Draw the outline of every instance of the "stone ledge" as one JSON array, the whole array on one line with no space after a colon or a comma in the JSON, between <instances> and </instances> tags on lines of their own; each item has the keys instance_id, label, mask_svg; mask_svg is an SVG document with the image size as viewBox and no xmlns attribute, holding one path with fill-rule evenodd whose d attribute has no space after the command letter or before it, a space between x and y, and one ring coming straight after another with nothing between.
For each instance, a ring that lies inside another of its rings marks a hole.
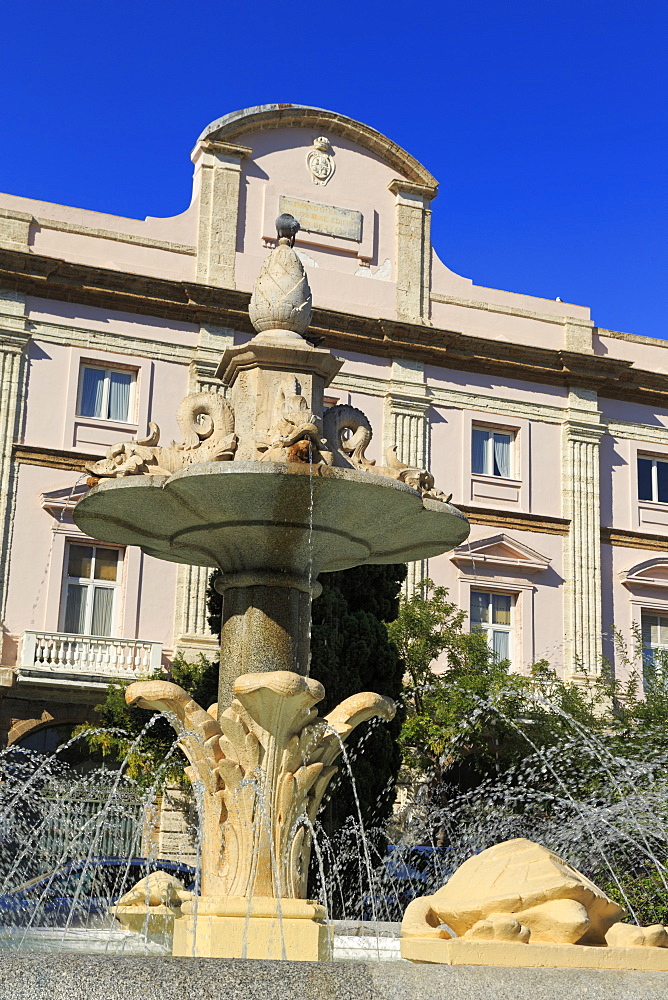
<instances>
[{"instance_id":1,"label":"stone ledge","mask_svg":"<svg viewBox=\"0 0 668 1000\"><path fill-rule=\"evenodd\" d=\"M450 966L419 965L406 962L345 962L323 963L147 957L109 957L101 955L4 954L0 971L0 1000L175 1000L184 996L204 1000L304 1000L478 1000L580 1000L664 1000L668 994L668 973Z\"/></svg>"},{"instance_id":2,"label":"stone ledge","mask_svg":"<svg viewBox=\"0 0 668 1000\"><path fill-rule=\"evenodd\" d=\"M573 944L520 943L507 941L493 941L454 939L423 939L406 937L401 940L401 956L413 962L465 966L555 969L563 972L577 970L665 972L668 977L668 948L656 947L596 947Z\"/></svg>"}]
</instances>

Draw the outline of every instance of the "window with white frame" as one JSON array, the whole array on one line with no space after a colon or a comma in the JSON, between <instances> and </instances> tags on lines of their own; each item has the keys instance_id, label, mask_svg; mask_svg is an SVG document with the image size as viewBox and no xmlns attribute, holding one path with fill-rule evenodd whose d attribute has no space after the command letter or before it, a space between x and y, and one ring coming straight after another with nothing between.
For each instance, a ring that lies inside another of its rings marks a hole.
<instances>
[{"instance_id":1,"label":"window with white frame","mask_svg":"<svg viewBox=\"0 0 668 1000\"><path fill-rule=\"evenodd\" d=\"M668 616L661 615L643 610L641 618L641 624L643 651L643 664L645 668L665 670L668 665Z\"/></svg>"},{"instance_id":2,"label":"window with white frame","mask_svg":"<svg viewBox=\"0 0 668 1000\"><path fill-rule=\"evenodd\" d=\"M120 580L121 550L113 548L70 542L66 547L61 622L61 629L66 633L99 636L110 636L114 633Z\"/></svg>"},{"instance_id":3,"label":"window with white frame","mask_svg":"<svg viewBox=\"0 0 668 1000\"><path fill-rule=\"evenodd\" d=\"M472 630L478 630L485 633L490 648L493 652L497 661L512 659L512 596L508 594L471 590L470 611L470 621Z\"/></svg>"},{"instance_id":4,"label":"window with white frame","mask_svg":"<svg viewBox=\"0 0 668 1000\"><path fill-rule=\"evenodd\" d=\"M136 373L128 370L116 370L89 364L82 364L80 373L77 412L78 416L125 422L132 422L134 418L134 393L136 381Z\"/></svg>"},{"instance_id":5,"label":"window with white frame","mask_svg":"<svg viewBox=\"0 0 668 1000\"><path fill-rule=\"evenodd\" d=\"M513 471L513 452L514 436L511 431L503 430L498 430L488 427L473 425L472 432L472 473L512 479Z\"/></svg>"},{"instance_id":6,"label":"window with white frame","mask_svg":"<svg viewBox=\"0 0 668 1000\"><path fill-rule=\"evenodd\" d=\"M638 496L639 500L668 503L668 459L663 460L647 456L639 455L637 464L638 468Z\"/></svg>"}]
</instances>

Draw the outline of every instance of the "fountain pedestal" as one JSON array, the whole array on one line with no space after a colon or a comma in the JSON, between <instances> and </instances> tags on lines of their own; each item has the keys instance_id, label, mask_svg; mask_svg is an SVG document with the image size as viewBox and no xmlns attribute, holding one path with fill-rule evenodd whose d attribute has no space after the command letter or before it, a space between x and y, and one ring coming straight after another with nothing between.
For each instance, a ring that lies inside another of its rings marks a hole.
<instances>
[{"instance_id":1,"label":"fountain pedestal","mask_svg":"<svg viewBox=\"0 0 668 1000\"><path fill-rule=\"evenodd\" d=\"M321 961L330 959L333 946L333 934L326 922L326 912L324 907L312 901L261 897L253 898L203 897L182 905L180 917L174 923L173 956L234 958L285 959L299 961Z\"/></svg>"}]
</instances>

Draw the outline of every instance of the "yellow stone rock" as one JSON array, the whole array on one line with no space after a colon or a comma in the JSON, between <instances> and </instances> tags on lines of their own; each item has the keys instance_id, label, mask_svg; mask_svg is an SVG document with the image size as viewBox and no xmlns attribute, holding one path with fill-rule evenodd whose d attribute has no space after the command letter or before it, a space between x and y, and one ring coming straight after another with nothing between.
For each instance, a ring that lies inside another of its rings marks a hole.
<instances>
[{"instance_id":1,"label":"yellow stone rock","mask_svg":"<svg viewBox=\"0 0 668 1000\"><path fill-rule=\"evenodd\" d=\"M467 860L441 889L431 896L419 897L408 905L402 924L401 955L405 959L421 963L532 967L668 971L668 929L660 925L644 928L617 922L624 911L592 882L549 850L523 838L501 843Z\"/></svg>"}]
</instances>

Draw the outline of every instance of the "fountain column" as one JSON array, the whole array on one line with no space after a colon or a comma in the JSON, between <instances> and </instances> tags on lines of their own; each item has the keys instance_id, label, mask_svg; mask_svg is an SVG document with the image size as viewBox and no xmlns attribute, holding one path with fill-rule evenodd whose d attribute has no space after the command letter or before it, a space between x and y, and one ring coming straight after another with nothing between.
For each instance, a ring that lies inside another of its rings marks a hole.
<instances>
[{"instance_id":1,"label":"fountain column","mask_svg":"<svg viewBox=\"0 0 668 1000\"><path fill-rule=\"evenodd\" d=\"M310 658L309 636L311 615L311 599L321 592L320 584L305 577L292 576L271 571L227 574L218 579L216 588L223 597L220 645L220 665L218 704L220 713L231 704L233 697L233 684L237 677L245 673L261 671L288 670L301 675L308 675Z\"/></svg>"},{"instance_id":2,"label":"fountain column","mask_svg":"<svg viewBox=\"0 0 668 1000\"><path fill-rule=\"evenodd\" d=\"M324 391L344 363L301 337L311 320L311 293L302 266L286 238L281 238L275 251L267 258L254 287L248 314L258 334L247 344L226 349L216 374L226 387L240 432L235 460L253 462L280 460L311 465L319 461ZM294 500L283 508L278 493L274 518L286 524L286 539L278 560L272 551L249 567L247 560L222 575L216 587L223 596L218 710L221 714L232 702L234 680L246 672L286 670L305 676L309 672L311 601L322 589L313 575L308 526L312 514L306 489L301 510L294 507ZM251 497L248 521L253 518ZM292 532L297 524L303 529L297 533Z\"/></svg>"}]
</instances>

